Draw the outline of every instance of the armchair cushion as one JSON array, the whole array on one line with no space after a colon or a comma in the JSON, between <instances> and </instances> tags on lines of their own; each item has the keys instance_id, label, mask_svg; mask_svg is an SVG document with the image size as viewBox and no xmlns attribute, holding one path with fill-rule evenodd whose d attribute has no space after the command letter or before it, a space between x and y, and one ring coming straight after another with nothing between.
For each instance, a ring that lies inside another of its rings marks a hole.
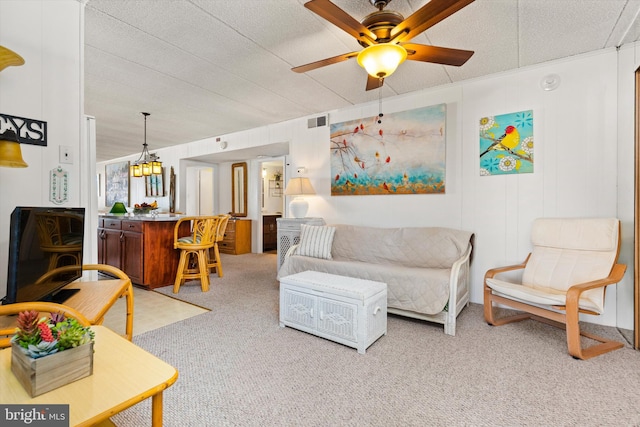
<instances>
[{"instance_id":1,"label":"armchair cushion","mask_svg":"<svg viewBox=\"0 0 640 427\"><path fill-rule=\"evenodd\" d=\"M565 305L567 291L571 286L607 277L618 256L618 234L619 224L616 218L541 218L534 221L531 234L533 249L522 276L522 282L518 284L492 278L487 279L487 285L499 293L527 302L548 305ZM579 307L599 313L604 312L604 300L605 288L601 287L580 293Z\"/></svg>"},{"instance_id":2,"label":"armchair cushion","mask_svg":"<svg viewBox=\"0 0 640 427\"><path fill-rule=\"evenodd\" d=\"M498 279L492 278L486 280L487 285L494 291L498 293L523 302L542 305L553 306L553 305L562 306L566 305L566 292L562 291L558 291L551 288L540 288L525 286ZM579 303L580 308L600 313L602 313L599 303L600 301L597 297L594 301L588 297L590 290L582 293Z\"/></svg>"},{"instance_id":3,"label":"armchair cushion","mask_svg":"<svg viewBox=\"0 0 640 427\"><path fill-rule=\"evenodd\" d=\"M618 220L614 218L539 218L533 222L531 234L532 242L534 246L561 248L571 250L582 250L612 252L616 253L618 245Z\"/></svg>"}]
</instances>

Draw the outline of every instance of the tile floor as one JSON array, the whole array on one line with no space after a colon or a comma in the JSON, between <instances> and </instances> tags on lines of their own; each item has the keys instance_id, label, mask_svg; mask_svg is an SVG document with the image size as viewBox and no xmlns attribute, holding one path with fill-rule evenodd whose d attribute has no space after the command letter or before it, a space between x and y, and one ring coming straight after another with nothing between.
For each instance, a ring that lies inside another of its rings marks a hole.
<instances>
[{"instance_id":1,"label":"tile floor","mask_svg":"<svg viewBox=\"0 0 640 427\"><path fill-rule=\"evenodd\" d=\"M150 290L134 286L134 321L133 330L134 336L209 311L208 309L196 306ZM124 334L125 328L125 315L126 311L125 298L120 298L106 315L103 325L121 334Z\"/></svg>"}]
</instances>

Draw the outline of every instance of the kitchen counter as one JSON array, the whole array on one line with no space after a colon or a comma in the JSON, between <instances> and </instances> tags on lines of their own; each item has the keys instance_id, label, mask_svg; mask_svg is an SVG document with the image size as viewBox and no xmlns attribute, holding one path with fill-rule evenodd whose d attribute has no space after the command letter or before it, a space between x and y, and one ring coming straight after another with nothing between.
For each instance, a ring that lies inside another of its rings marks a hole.
<instances>
[{"instance_id":1,"label":"kitchen counter","mask_svg":"<svg viewBox=\"0 0 640 427\"><path fill-rule=\"evenodd\" d=\"M133 283L150 288L172 285L174 281L178 265L180 251L174 249L174 231L177 221L185 215L167 214L161 214L157 216L125 214L107 214L98 216L98 259L100 264L106 264L114 266L125 272L130 278ZM189 235L189 221L180 224L179 236Z\"/></svg>"},{"instance_id":2,"label":"kitchen counter","mask_svg":"<svg viewBox=\"0 0 640 427\"><path fill-rule=\"evenodd\" d=\"M108 214L99 214L99 218L110 219L114 219L132 221L175 221L185 216L186 215L178 214L162 213L155 216L150 215L152 214L146 214L136 215L132 213L122 214Z\"/></svg>"}]
</instances>

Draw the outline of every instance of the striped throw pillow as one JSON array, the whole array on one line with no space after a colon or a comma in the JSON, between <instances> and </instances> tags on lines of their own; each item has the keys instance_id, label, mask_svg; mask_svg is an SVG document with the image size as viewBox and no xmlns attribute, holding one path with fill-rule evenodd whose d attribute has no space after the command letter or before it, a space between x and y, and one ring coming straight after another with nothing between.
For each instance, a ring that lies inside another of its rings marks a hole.
<instances>
[{"instance_id":1,"label":"striped throw pillow","mask_svg":"<svg viewBox=\"0 0 640 427\"><path fill-rule=\"evenodd\" d=\"M333 239L335 232L335 227L325 226L314 226L303 224L301 224L301 230L299 247L297 249L296 254L299 255L325 259L332 259L331 251Z\"/></svg>"}]
</instances>

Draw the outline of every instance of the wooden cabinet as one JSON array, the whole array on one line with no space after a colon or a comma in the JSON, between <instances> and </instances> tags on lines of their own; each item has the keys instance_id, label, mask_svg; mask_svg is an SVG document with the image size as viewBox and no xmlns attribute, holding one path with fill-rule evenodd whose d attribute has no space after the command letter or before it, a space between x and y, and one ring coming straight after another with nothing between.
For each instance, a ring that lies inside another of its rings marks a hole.
<instances>
[{"instance_id":1,"label":"wooden cabinet","mask_svg":"<svg viewBox=\"0 0 640 427\"><path fill-rule=\"evenodd\" d=\"M110 265L122 269L121 261L122 257L121 242L122 235L121 228L121 220L103 219L99 219L98 238L98 263Z\"/></svg>"},{"instance_id":2,"label":"wooden cabinet","mask_svg":"<svg viewBox=\"0 0 640 427\"><path fill-rule=\"evenodd\" d=\"M143 225L141 222L133 223L130 221L123 221L122 226L123 227L122 234L122 270L125 271L133 283L144 284L144 273L143 269L144 265L144 235L142 231Z\"/></svg>"},{"instance_id":3,"label":"wooden cabinet","mask_svg":"<svg viewBox=\"0 0 640 427\"><path fill-rule=\"evenodd\" d=\"M263 215L263 250L264 252L278 249L277 248L277 218L281 218L281 215Z\"/></svg>"},{"instance_id":4,"label":"wooden cabinet","mask_svg":"<svg viewBox=\"0 0 640 427\"><path fill-rule=\"evenodd\" d=\"M127 274L133 283L151 288L173 285L175 279L179 258L179 252L173 248L173 234L175 225L177 218L165 219L134 219L100 218L98 232L98 262L118 267ZM184 222L185 230L180 231L181 235L188 234L189 223Z\"/></svg>"},{"instance_id":5,"label":"wooden cabinet","mask_svg":"<svg viewBox=\"0 0 640 427\"><path fill-rule=\"evenodd\" d=\"M220 253L237 255L251 252L251 220L243 219L231 218L228 222L224 235L224 239L218 245Z\"/></svg>"}]
</instances>

